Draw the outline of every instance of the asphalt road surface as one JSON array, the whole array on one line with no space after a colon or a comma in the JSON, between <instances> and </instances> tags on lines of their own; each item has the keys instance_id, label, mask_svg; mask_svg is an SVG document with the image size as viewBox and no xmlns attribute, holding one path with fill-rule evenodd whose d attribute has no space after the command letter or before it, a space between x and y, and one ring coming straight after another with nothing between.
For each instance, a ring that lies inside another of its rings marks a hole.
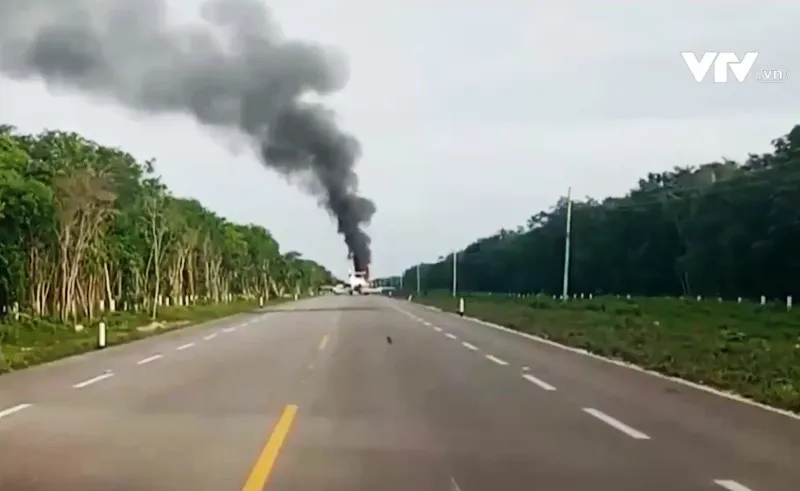
<instances>
[{"instance_id":1,"label":"asphalt road surface","mask_svg":"<svg viewBox=\"0 0 800 491\"><path fill-rule=\"evenodd\" d=\"M242 315L0 377L0 491L318 491L586 491L722 491L797 491L800 487L800 421L791 418L405 302L388 298L328 296L292 303L275 310Z\"/></svg>"}]
</instances>

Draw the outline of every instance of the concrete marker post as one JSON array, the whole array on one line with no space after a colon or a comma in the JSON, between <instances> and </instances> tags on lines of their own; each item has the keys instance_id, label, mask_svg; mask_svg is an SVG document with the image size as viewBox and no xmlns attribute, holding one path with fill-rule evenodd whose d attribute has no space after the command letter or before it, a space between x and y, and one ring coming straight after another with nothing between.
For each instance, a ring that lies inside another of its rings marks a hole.
<instances>
[{"instance_id":1,"label":"concrete marker post","mask_svg":"<svg viewBox=\"0 0 800 491\"><path fill-rule=\"evenodd\" d=\"M98 336L98 349L102 349L106 347L106 325L103 321L99 323Z\"/></svg>"},{"instance_id":2,"label":"concrete marker post","mask_svg":"<svg viewBox=\"0 0 800 491\"><path fill-rule=\"evenodd\" d=\"M464 314L464 300L462 296L460 299L459 297L459 314L462 318Z\"/></svg>"}]
</instances>

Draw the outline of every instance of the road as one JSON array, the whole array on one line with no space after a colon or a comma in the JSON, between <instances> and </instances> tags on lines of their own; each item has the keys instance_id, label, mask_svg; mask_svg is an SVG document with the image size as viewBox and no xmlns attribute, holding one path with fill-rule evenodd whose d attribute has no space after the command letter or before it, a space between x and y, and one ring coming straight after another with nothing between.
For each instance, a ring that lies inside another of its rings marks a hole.
<instances>
[{"instance_id":1,"label":"road","mask_svg":"<svg viewBox=\"0 0 800 491\"><path fill-rule=\"evenodd\" d=\"M521 490L710 491L797 491L800 481L800 421L541 343L403 301L386 298L329 296L310 299L174 332L0 377L0 491L292 491L517 491Z\"/></svg>"}]
</instances>

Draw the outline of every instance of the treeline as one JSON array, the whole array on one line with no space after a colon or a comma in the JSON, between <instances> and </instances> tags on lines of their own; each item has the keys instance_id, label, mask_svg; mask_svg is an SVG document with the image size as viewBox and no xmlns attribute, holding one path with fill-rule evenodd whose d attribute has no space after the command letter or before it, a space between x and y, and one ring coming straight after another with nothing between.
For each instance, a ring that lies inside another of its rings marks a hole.
<instances>
[{"instance_id":1,"label":"treeline","mask_svg":"<svg viewBox=\"0 0 800 491\"><path fill-rule=\"evenodd\" d=\"M236 297L255 298L309 293L332 279L326 268L293 252L282 253L269 231L259 226L233 224L202 206L197 200L174 197L154 173L152 160L141 163L121 150L105 147L73 133L47 131L37 135L20 134L13 127L0 125L0 317L24 314L59 318L62 322L96 317L101 310L146 310L155 318L159 306L230 301Z\"/></svg>"},{"instance_id":2,"label":"treeline","mask_svg":"<svg viewBox=\"0 0 800 491\"><path fill-rule=\"evenodd\" d=\"M696 166L677 167L659 174L647 174L627 196L598 201L591 199L572 201L570 292L611 293L656 296L695 295L733 297L782 297L800 294L800 126L796 126L786 135L772 141L773 151L762 155L750 154L743 163L727 160ZM479 239L457 253L458 287L460 291L561 293L565 247L567 199L562 199L551 210L538 213L517 230L503 230L490 237ZM452 288L452 253L433 264L420 266L421 285L424 290ZM416 267L403 272L404 287L416 289Z\"/></svg>"}]
</instances>

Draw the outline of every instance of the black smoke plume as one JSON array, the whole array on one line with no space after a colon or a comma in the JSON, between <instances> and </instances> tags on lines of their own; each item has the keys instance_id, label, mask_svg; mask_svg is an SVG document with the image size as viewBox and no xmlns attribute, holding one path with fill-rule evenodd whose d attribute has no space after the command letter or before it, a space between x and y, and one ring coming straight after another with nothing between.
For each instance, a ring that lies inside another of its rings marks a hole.
<instances>
[{"instance_id":1,"label":"black smoke plume","mask_svg":"<svg viewBox=\"0 0 800 491\"><path fill-rule=\"evenodd\" d=\"M287 176L311 174L317 184L311 188L321 204L337 221L339 233L343 235L357 271L371 263L370 239L363 229L376 211L374 203L358 194L358 179L354 169L360 153L360 142L339 128L332 112L322 105L304 100L305 93L329 94L344 87L348 75L341 56L314 44L285 40L259 0L207 0L201 8L202 23L183 26L168 25L166 0L0 0L0 72L14 79L43 78L50 87L62 86L150 113L186 113L208 127L236 131L250 138L265 165Z\"/></svg>"}]
</instances>

